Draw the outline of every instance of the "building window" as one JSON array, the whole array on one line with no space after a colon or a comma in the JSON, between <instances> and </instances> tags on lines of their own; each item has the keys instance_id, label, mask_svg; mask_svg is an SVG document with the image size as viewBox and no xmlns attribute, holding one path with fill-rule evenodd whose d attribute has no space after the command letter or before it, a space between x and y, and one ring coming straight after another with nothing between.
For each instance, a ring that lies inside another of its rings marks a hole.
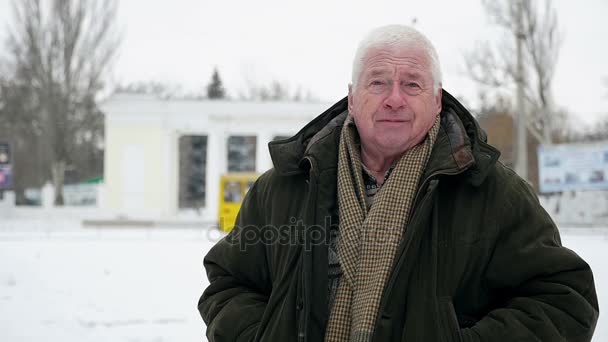
<instances>
[{"instance_id":1,"label":"building window","mask_svg":"<svg viewBox=\"0 0 608 342\"><path fill-rule=\"evenodd\" d=\"M207 136L182 136L179 140L179 208L200 208L205 207L206 187L207 146Z\"/></svg>"},{"instance_id":2,"label":"building window","mask_svg":"<svg viewBox=\"0 0 608 342\"><path fill-rule=\"evenodd\" d=\"M228 155L228 172L254 172L256 169L256 146L257 140L256 136L230 136L228 139L228 149L227 147Z\"/></svg>"}]
</instances>

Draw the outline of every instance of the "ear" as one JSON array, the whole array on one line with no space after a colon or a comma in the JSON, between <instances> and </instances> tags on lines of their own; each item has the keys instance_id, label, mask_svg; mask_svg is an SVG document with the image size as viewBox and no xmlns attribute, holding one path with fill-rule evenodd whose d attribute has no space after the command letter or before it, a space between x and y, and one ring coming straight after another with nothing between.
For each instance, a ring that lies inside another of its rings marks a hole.
<instances>
[{"instance_id":1,"label":"ear","mask_svg":"<svg viewBox=\"0 0 608 342\"><path fill-rule=\"evenodd\" d=\"M442 89L441 85L440 85L436 95L435 96L436 114L439 115L442 109Z\"/></svg>"},{"instance_id":2,"label":"ear","mask_svg":"<svg viewBox=\"0 0 608 342\"><path fill-rule=\"evenodd\" d=\"M348 110L351 115L352 115L353 111L353 88L352 84L349 84L348 87Z\"/></svg>"}]
</instances>

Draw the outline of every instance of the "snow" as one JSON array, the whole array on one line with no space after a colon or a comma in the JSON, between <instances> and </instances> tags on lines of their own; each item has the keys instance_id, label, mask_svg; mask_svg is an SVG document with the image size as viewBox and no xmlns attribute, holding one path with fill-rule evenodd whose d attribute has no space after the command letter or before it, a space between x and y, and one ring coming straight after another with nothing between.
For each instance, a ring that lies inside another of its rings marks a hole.
<instances>
[{"instance_id":1,"label":"snow","mask_svg":"<svg viewBox=\"0 0 608 342\"><path fill-rule=\"evenodd\" d=\"M196 307L199 296L208 284L202 264L203 256L223 234L212 228L181 228L177 227L151 228L81 228L78 221L2 220L0 224L0 340L7 342L35 341L90 342L112 341L123 342L201 341L204 337L205 327ZM608 303L605 289L608 285L608 263L601 262L608 256L608 227L595 229L576 228L563 229L563 243L578 253L589 262L594 272L600 303ZM608 341L608 321L601 316L596 331L595 342Z\"/></svg>"},{"instance_id":2,"label":"snow","mask_svg":"<svg viewBox=\"0 0 608 342\"><path fill-rule=\"evenodd\" d=\"M208 283L204 275L202 260L205 253L222 236L218 231L186 229L92 229L88 228L47 231L34 228L23 232L12 230L0 232L0 340L9 342L32 341L117 341L134 342L155 341L200 341L204 334L204 324L197 310L197 300Z\"/></svg>"},{"instance_id":3,"label":"snow","mask_svg":"<svg viewBox=\"0 0 608 342\"><path fill-rule=\"evenodd\" d=\"M599 302L600 314L593 340L595 342L608 341L608 319L603 311L608 303L608 264L606 260L608 257L608 227L601 227L587 230L583 228L562 229L562 244L574 251L584 259L590 265L594 275L594 280Z\"/></svg>"}]
</instances>

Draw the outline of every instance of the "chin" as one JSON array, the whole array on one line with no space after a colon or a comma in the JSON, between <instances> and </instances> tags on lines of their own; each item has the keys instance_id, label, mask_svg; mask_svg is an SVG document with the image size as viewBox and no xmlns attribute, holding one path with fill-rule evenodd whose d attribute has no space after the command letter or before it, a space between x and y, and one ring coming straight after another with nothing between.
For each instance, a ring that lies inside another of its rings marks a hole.
<instances>
[{"instance_id":1,"label":"chin","mask_svg":"<svg viewBox=\"0 0 608 342\"><path fill-rule=\"evenodd\" d=\"M407 145L402 141L388 140L381 140L383 141L378 141L378 146L380 146L382 150L395 152L396 153L403 152L406 148Z\"/></svg>"},{"instance_id":2,"label":"chin","mask_svg":"<svg viewBox=\"0 0 608 342\"><path fill-rule=\"evenodd\" d=\"M380 137L377 141L380 145L387 147L407 146L411 139L408 137L404 137L403 134L399 136L384 136Z\"/></svg>"}]
</instances>

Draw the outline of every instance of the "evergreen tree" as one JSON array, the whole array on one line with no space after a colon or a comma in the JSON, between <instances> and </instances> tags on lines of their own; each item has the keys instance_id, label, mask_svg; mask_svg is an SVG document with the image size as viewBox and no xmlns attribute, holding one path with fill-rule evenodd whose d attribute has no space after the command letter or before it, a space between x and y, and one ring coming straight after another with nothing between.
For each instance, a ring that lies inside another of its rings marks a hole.
<instances>
[{"instance_id":1,"label":"evergreen tree","mask_svg":"<svg viewBox=\"0 0 608 342\"><path fill-rule=\"evenodd\" d=\"M223 87L221 79L218 72L217 68L215 68L213 73L211 82L210 83L207 87L207 97L210 99L222 99L226 96L224 87Z\"/></svg>"}]
</instances>

